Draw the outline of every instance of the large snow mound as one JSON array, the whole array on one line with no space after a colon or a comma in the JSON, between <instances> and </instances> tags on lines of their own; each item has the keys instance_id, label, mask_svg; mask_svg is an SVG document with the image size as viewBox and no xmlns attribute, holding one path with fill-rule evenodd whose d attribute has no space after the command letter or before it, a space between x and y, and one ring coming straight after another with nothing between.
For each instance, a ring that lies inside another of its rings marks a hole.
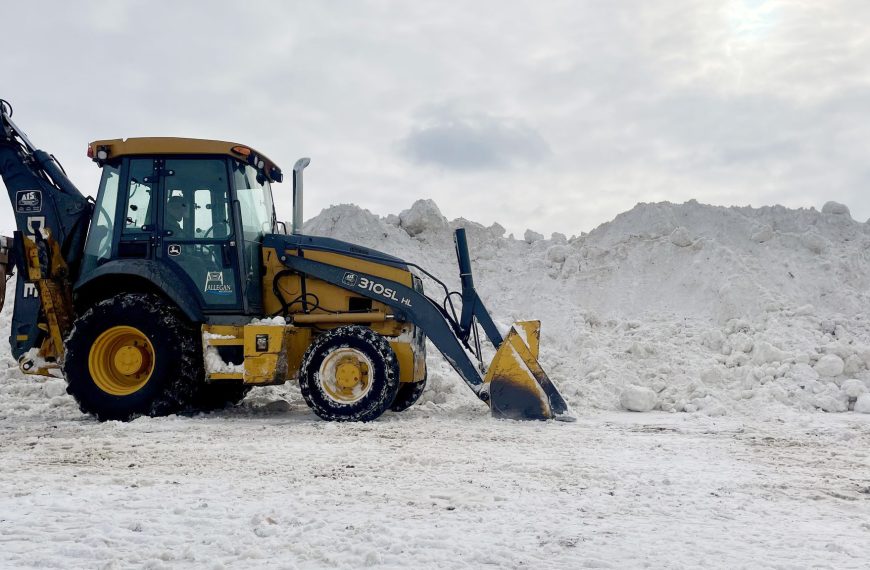
<instances>
[{"instance_id":1,"label":"large snow mound","mask_svg":"<svg viewBox=\"0 0 870 570\"><path fill-rule=\"evenodd\" d=\"M780 207L714 207L695 202L640 204L590 232L569 238L559 234L514 240L498 223L488 227L461 218L447 222L434 202L424 199L399 215L381 217L353 205L330 206L305 224L306 233L328 236L368 246L423 266L457 290L459 283L451 230L466 227L477 288L499 326L505 328L515 320L536 318L542 321L541 363L575 409L621 409L623 405L677 412L781 417L795 411L840 412L864 408L870 386L870 326L865 308L870 300L870 226L852 220L845 206L827 204L823 211ZM0 415L38 410L49 415L75 413L58 380L36 381L20 376L5 344L0 351ZM429 365L430 386L422 402L437 407L482 406L431 345ZM11 306L4 307L0 333L7 337ZM427 280L427 292L441 299L437 288Z\"/></svg>"}]
</instances>

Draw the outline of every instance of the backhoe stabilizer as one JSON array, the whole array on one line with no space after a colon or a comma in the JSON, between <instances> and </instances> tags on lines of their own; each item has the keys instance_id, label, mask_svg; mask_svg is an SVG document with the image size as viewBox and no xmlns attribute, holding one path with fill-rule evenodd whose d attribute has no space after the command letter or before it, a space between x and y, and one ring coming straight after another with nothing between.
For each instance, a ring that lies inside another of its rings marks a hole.
<instances>
[{"instance_id":1,"label":"backhoe stabilizer","mask_svg":"<svg viewBox=\"0 0 870 570\"><path fill-rule=\"evenodd\" d=\"M540 321L522 321L514 324L505 338L488 369L484 381L489 397L489 403L492 415L496 417L519 420L545 420L576 421L565 400L544 371L537 359L539 346Z\"/></svg>"}]
</instances>

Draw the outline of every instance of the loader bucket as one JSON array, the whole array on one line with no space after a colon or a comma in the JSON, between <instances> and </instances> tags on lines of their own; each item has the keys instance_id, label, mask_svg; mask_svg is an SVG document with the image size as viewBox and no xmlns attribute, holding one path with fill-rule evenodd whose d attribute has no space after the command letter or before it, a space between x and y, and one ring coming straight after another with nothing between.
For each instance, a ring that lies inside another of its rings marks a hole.
<instances>
[{"instance_id":1,"label":"loader bucket","mask_svg":"<svg viewBox=\"0 0 870 570\"><path fill-rule=\"evenodd\" d=\"M540 321L523 321L514 324L498 350L486 374L485 381L489 388L491 414L495 417L521 420L542 420L553 419L565 421L575 420L561 394L540 366L538 359L540 328Z\"/></svg>"}]
</instances>

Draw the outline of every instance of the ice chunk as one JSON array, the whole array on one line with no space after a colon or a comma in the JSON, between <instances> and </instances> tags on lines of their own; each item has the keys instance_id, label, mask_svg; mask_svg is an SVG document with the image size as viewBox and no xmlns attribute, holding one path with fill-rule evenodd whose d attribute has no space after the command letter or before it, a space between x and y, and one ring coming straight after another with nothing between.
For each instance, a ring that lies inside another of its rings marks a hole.
<instances>
[{"instance_id":1,"label":"ice chunk","mask_svg":"<svg viewBox=\"0 0 870 570\"><path fill-rule=\"evenodd\" d=\"M564 245L554 245L547 249L546 256L549 261L557 263L561 263L565 261L568 256L572 251L571 247Z\"/></svg>"},{"instance_id":2,"label":"ice chunk","mask_svg":"<svg viewBox=\"0 0 870 570\"><path fill-rule=\"evenodd\" d=\"M673 231L670 235L670 239L671 243L680 247L685 247L690 246L693 242L688 230L684 227L680 226L673 230Z\"/></svg>"},{"instance_id":3,"label":"ice chunk","mask_svg":"<svg viewBox=\"0 0 870 570\"><path fill-rule=\"evenodd\" d=\"M410 209L402 211L399 215L399 224L411 237L416 236L426 231L442 229L447 227L447 220L441 213L438 207L432 199L422 199L415 202Z\"/></svg>"},{"instance_id":4,"label":"ice chunk","mask_svg":"<svg viewBox=\"0 0 870 570\"><path fill-rule=\"evenodd\" d=\"M822 213L828 214L843 215L850 216L850 212L849 208L845 205L834 201L828 201L823 205L822 209Z\"/></svg>"},{"instance_id":5,"label":"ice chunk","mask_svg":"<svg viewBox=\"0 0 870 570\"><path fill-rule=\"evenodd\" d=\"M765 224L759 228L751 235L750 239L758 243L762 243L770 240L773 236L773 229L769 224Z\"/></svg>"},{"instance_id":6,"label":"ice chunk","mask_svg":"<svg viewBox=\"0 0 870 570\"><path fill-rule=\"evenodd\" d=\"M528 243L533 243L537 241L540 241L544 239L543 235L530 229L527 229L524 234L524 240Z\"/></svg>"},{"instance_id":7,"label":"ice chunk","mask_svg":"<svg viewBox=\"0 0 870 570\"><path fill-rule=\"evenodd\" d=\"M656 394L652 389L635 385L629 385L623 391L620 397L620 405L627 410L641 412L651 411L655 408L658 399Z\"/></svg>"},{"instance_id":8,"label":"ice chunk","mask_svg":"<svg viewBox=\"0 0 870 570\"><path fill-rule=\"evenodd\" d=\"M755 343L753 351L753 361L757 364L780 362L790 359L790 355L767 342L763 341Z\"/></svg>"},{"instance_id":9,"label":"ice chunk","mask_svg":"<svg viewBox=\"0 0 870 570\"><path fill-rule=\"evenodd\" d=\"M812 230L801 235L801 241L805 247L814 253L821 254L829 248L830 242L825 237Z\"/></svg>"},{"instance_id":10,"label":"ice chunk","mask_svg":"<svg viewBox=\"0 0 870 570\"><path fill-rule=\"evenodd\" d=\"M848 379L841 384L841 390L846 397L853 399L857 398L862 394L868 391L867 387L865 386L863 382L857 379Z\"/></svg>"},{"instance_id":11,"label":"ice chunk","mask_svg":"<svg viewBox=\"0 0 870 570\"><path fill-rule=\"evenodd\" d=\"M823 377L834 377L843 373L845 366L844 361L838 356L834 354L828 354L821 357L814 368L819 375Z\"/></svg>"}]
</instances>

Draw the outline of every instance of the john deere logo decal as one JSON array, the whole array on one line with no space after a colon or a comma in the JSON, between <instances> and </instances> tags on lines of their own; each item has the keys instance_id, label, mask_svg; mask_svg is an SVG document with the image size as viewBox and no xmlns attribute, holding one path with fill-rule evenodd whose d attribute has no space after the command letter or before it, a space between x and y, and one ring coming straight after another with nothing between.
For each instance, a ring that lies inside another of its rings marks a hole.
<instances>
[{"instance_id":1,"label":"john deere logo decal","mask_svg":"<svg viewBox=\"0 0 870 570\"><path fill-rule=\"evenodd\" d=\"M168 255L173 256L177 256L181 254L181 245L177 244L170 244L168 247Z\"/></svg>"},{"instance_id":2,"label":"john deere logo decal","mask_svg":"<svg viewBox=\"0 0 870 570\"><path fill-rule=\"evenodd\" d=\"M216 271L212 272L208 272L204 291L206 294L223 295L232 295L233 292L232 285L224 284L224 277L222 271Z\"/></svg>"},{"instance_id":3,"label":"john deere logo decal","mask_svg":"<svg viewBox=\"0 0 870 570\"><path fill-rule=\"evenodd\" d=\"M42 196L40 190L23 190L16 193L16 213L39 213L42 209Z\"/></svg>"}]
</instances>

